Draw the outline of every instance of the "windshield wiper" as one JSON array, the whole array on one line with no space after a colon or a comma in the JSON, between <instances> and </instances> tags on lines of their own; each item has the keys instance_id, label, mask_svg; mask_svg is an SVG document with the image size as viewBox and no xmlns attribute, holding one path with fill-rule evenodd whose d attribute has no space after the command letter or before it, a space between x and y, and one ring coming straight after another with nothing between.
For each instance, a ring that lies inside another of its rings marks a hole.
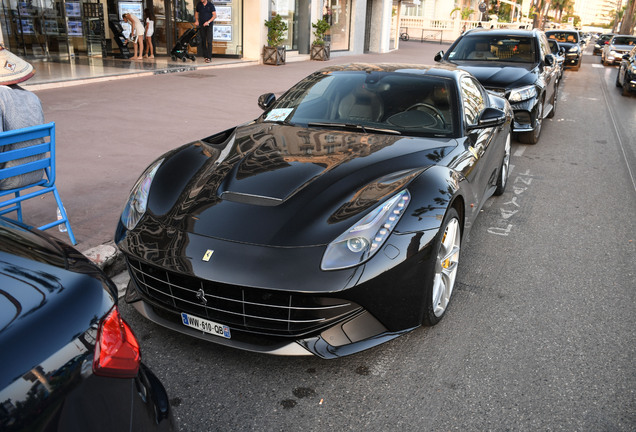
<instances>
[{"instance_id":1,"label":"windshield wiper","mask_svg":"<svg viewBox=\"0 0 636 432\"><path fill-rule=\"evenodd\" d=\"M368 131L388 134L401 135L401 132L397 131L398 130L380 128L365 126L358 124L337 123L323 122L311 122L306 125L309 127L330 127L346 129L360 131L367 133Z\"/></svg>"}]
</instances>

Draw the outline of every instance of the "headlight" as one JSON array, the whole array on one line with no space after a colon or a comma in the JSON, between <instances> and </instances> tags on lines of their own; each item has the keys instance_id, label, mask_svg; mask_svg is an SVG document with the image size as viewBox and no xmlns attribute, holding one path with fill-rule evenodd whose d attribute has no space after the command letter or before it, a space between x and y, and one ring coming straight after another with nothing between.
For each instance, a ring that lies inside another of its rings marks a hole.
<instances>
[{"instance_id":1,"label":"headlight","mask_svg":"<svg viewBox=\"0 0 636 432\"><path fill-rule=\"evenodd\" d=\"M617 52L613 50L610 50L610 54L613 56L617 56Z\"/></svg>"},{"instance_id":2,"label":"headlight","mask_svg":"<svg viewBox=\"0 0 636 432\"><path fill-rule=\"evenodd\" d=\"M600 45L599 44L595 44L595 46L594 46L596 49L600 49Z\"/></svg>"},{"instance_id":3,"label":"headlight","mask_svg":"<svg viewBox=\"0 0 636 432\"><path fill-rule=\"evenodd\" d=\"M573 46L567 51L570 52L577 52L579 51L579 47L577 46Z\"/></svg>"},{"instance_id":4,"label":"headlight","mask_svg":"<svg viewBox=\"0 0 636 432\"><path fill-rule=\"evenodd\" d=\"M332 270L348 268L358 265L368 260L380 249L395 227L408 206L410 195L407 190L403 190L373 210L362 219L328 245L322 260L321 270Z\"/></svg>"},{"instance_id":5,"label":"headlight","mask_svg":"<svg viewBox=\"0 0 636 432\"><path fill-rule=\"evenodd\" d=\"M510 94L509 101L512 102L519 102L530 99L536 96L537 92L535 86L531 85L532 86L520 87L522 88L513 89Z\"/></svg>"},{"instance_id":6,"label":"headlight","mask_svg":"<svg viewBox=\"0 0 636 432\"><path fill-rule=\"evenodd\" d=\"M146 211L149 191L156 172L164 159L160 159L148 167L138 180L132 189L128 200L122 212L121 220L128 230L132 230L137 224Z\"/></svg>"}]
</instances>

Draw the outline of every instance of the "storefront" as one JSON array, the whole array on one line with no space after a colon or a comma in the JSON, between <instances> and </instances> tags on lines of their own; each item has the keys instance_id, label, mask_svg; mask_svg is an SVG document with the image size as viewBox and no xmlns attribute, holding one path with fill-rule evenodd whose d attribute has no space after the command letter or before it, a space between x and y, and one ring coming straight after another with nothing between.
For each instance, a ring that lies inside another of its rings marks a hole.
<instances>
[{"instance_id":1,"label":"storefront","mask_svg":"<svg viewBox=\"0 0 636 432\"><path fill-rule=\"evenodd\" d=\"M77 55L108 57L120 55L120 50L114 38L113 22L127 28L121 17L124 12L134 13L140 20L145 21L144 11L147 7L155 12L155 32L153 39L157 54L164 55L169 54L179 37L189 28L193 27L195 0L167 0L163 1L151 0L129 1L105 0L97 1L13 0L0 0L2 7L0 11L0 27L2 31L2 39L7 48L19 55L29 57L71 58ZM213 0L217 13L213 34L213 52L214 56L243 57L243 30L242 26L243 0ZM192 52L196 53L196 48L192 48Z\"/></svg>"},{"instance_id":2,"label":"storefront","mask_svg":"<svg viewBox=\"0 0 636 432\"><path fill-rule=\"evenodd\" d=\"M75 53L84 53L88 55L102 55L106 47L104 36L104 9L101 3L84 3L77 1L57 2L53 0L30 0L26 1L10 0L0 0L3 4L0 13L0 23L3 41L8 48L18 54L23 56L44 57L52 56L67 57Z\"/></svg>"}]
</instances>

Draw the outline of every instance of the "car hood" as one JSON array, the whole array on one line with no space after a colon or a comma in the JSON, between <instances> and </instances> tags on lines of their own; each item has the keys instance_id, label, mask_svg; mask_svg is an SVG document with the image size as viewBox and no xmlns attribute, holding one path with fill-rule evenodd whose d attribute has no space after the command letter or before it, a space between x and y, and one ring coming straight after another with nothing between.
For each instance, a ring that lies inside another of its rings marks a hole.
<instances>
[{"instance_id":1,"label":"car hood","mask_svg":"<svg viewBox=\"0 0 636 432\"><path fill-rule=\"evenodd\" d=\"M513 65L500 63L494 65L490 62L458 61L451 62L460 68L470 73L478 79L482 85L488 88L501 88L510 89L533 84L537 81L538 70L538 66L531 64L517 64Z\"/></svg>"},{"instance_id":2,"label":"car hood","mask_svg":"<svg viewBox=\"0 0 636 432\"><path fill-rule=\"evenodd\" d=\"M183 146L164 156L164 160L157 172L150 191L146 221L139 229L155 229L155 224L225 240L274 246L304 246L326 244L359 219L361 215L401 190L430 166L443 160L457 144L456 140L447 138L419 138L349 132L266 123L253 123Z\"/></svg>"}]
</instances>

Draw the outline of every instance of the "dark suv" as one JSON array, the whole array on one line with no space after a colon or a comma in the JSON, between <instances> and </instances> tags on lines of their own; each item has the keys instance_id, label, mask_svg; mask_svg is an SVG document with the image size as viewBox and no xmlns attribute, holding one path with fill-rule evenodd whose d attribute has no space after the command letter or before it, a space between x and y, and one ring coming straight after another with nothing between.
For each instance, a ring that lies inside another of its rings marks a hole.
<instances>
[{"instance_id":1,"label":"dark suv","mask_svg":"<svg viewBox=\"0 0 636 432\"><path fill-rule=\"evenodd\" d=\"M538 142L544 117L554 117L557 99L558 79L560 71L545 34L538 30L494 30L474 29L466 32L453 43L446 53L442 51L435 56L435 61L453 64L473 74L486 89L508 99L514 111L514 123L513 132L517 133L521 142L533 144Z\"/></svg>"},{"instance_id":2,"label":"dark suv","mask_svg":"<svg viewBox=\"0 0 636 432\"><path fill-rule=\"evenodd\" d=\"M553 30L546 32L546 36L550 39L553 39L557 41L561 47L565 48L565 67L572 67L573 70L578 71L580 68L583 58L581 46L582 42L578 31L574 30Z\"/></svg>"}]
</instances>

